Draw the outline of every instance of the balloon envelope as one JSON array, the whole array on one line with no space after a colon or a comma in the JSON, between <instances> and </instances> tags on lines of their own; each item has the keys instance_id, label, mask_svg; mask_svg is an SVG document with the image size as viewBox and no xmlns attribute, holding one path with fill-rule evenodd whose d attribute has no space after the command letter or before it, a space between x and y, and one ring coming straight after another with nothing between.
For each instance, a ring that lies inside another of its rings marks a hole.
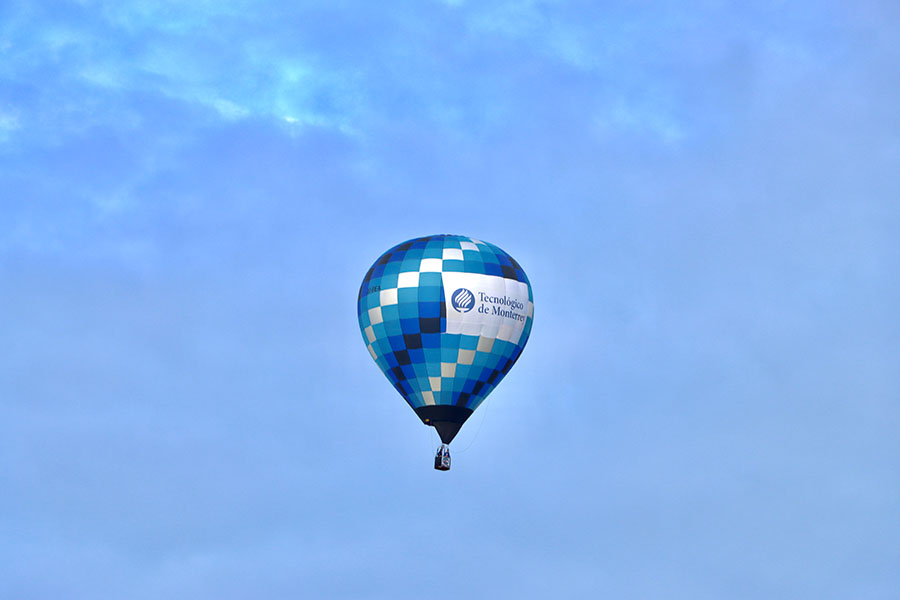
<instances>
[{"instance_id":1,"label":"balloon envelope","mask_svg":"<svg viewBox=\"0 0 900 600\"><path fill-rule=\"evenodd\" d=\"M409 240L386 251L368 271L362 283L358 298L358 315L361 331L369 352L391 383L427 425L434 425L444 443L449 443L465 421L504 377L521 354L530 334L533 318L533 296L531 286L522 268L510 255L492 244L459 235L436 235Z\"/></svg>"}]
</instances>

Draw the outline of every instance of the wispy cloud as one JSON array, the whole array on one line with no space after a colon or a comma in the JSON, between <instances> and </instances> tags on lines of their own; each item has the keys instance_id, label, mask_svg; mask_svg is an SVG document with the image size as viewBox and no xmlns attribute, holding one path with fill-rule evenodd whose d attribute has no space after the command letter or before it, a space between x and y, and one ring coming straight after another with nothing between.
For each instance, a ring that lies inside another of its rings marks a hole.
<instances>
[{"instance_id":1,"label":"wispy cloud","mask_svg":"<svg viewBox=\"0 0 900 600\"><path fill-rule=\"evenodd\" d=\"M21 127L21 123L17 114L11 111L7 112L0 110L0 142L8 140L13 133Z\"/></svg>"},{"instance_id":2,"label":"wispy cloud","mask_svg":"<svg viewBox=\"0 0 900 600\"><path fill-rule=\"evenodd\" d=\"M65 13L39 12L23 5L8 10L12 13L3 29L3 65L0 70L8 83L4 102L14 105L32 138L72 134L102 120L105 125L114 124L105 115L137 109L140 95L159 95L202 108L225 120L259 117L351 131L356 106L345 100L358 97L351 76L319 59L304 61L290 44L279 53L264 42L266 35L246 37L246 27L255 23L255 11L245 5L233 4L221 9L178 3L83 3L71 4Z\"/></svg>"}]
</instances>

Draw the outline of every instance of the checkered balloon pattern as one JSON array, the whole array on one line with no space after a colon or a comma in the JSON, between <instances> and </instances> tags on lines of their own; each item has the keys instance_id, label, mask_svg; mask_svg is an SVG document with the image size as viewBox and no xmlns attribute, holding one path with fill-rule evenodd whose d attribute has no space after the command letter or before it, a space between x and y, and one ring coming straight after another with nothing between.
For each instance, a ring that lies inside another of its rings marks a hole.
<instances>
[{"instance_id":1,"label":"checkered balloon pattern","mask_svg":"<svg viewBox=\"0 0 900 600\"><path fill-rule=\"evenodd\" d=\"M521 354L530 334L533 318L533 298L531 286L522 268L510 255L492 244L459 235L436 235L409 240L386 251L366 273L358 296L358 317L363 338L372 357L394 387L414 409L429 405L462 407L474 410L501 381Z\"/></svg>"}]
</instances>

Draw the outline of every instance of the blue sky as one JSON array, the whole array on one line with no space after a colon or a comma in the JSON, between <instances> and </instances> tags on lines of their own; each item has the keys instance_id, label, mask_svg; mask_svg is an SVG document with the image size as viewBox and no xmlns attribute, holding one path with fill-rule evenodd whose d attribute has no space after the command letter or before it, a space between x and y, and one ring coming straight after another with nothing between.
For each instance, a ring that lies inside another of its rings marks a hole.
<instances>
[{"instance_id":1,"label":"blue sky","mask_svg":"<svg viewBox=\"0 0 900 600\"><path fill-rule=\"evenodd\" d=\"M0 4L0 578L3 598L247 598L598 597L646 599L896 598L900 593L900 318L900 78L900 13L891 2L579 2L553 1L283 2L11 2ZM354 316L358 284L379 253L407 238L452 232L491 241L517 258L535 287L535 326L522 359L454 441L454 470L438 474L430 464L437 439L396 394L366 353Z\"/></svg>"}]
</instances>

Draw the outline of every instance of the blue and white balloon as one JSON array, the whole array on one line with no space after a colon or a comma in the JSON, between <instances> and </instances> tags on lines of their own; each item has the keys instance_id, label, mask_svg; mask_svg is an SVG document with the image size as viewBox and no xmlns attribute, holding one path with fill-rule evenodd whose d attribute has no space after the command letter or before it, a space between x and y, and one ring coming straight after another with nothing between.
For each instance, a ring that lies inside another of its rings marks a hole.
<instances>
[{"instance_id":1,"label":"blue and white balloon","mask_svg":"<svg viewBox=\"0 0 900 600\"><path fill-rule=\"evenodd\" d=\"M449 444L466 420L500 382L520 356L530 335L533 319L533 297L531 285L520 265L508 254L492 244L460 235L435 235L410 240L392 248L379 257L363 279L358 298L358 315L361 331L368 351L391 383L426 425L435 426L444 444Z\"/></svg>"}]
</instances>

